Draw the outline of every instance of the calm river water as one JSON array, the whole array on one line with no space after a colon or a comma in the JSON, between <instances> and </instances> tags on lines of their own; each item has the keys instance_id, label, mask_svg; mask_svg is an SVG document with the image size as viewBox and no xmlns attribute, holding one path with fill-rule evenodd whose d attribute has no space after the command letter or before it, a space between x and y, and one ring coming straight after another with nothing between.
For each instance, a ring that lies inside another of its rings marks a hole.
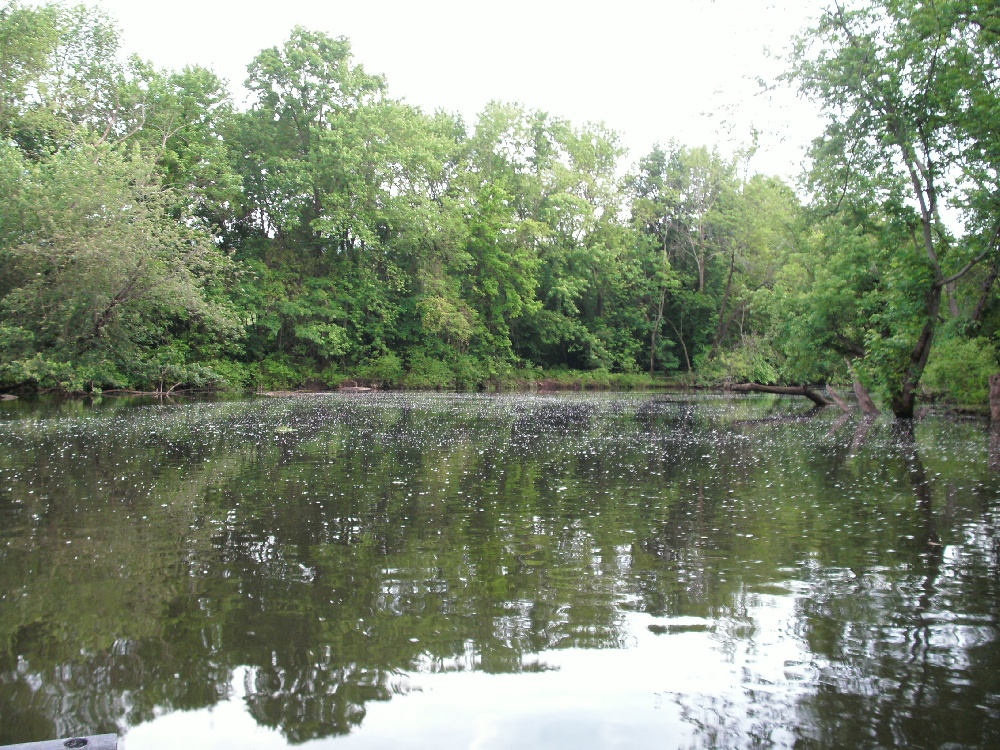
<instances>
[{"instance_id":1,"label":"calm river water","mask_svg":"<svg viewBox=\"0 0 1000 750\"><path fill-rule=\"evenodd\" d=\"M810 415L806 399L663 395L501 395L332 394L293 398L165 404L129 401L0 404L0 744L118 731L124 750L223 748L786 748L1000 748L1000 473L990 470L988 426L928 416L909 428L884 420L866 424L831 409Z\"/></svg>"}]
</instances>

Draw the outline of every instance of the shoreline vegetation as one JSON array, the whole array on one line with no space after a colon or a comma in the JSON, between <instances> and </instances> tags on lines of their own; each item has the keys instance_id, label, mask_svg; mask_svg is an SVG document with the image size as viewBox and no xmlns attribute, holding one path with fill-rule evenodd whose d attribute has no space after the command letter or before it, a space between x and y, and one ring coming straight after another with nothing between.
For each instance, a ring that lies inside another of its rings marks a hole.
<instances>
[{"instance_id":1,"label":"shoreline vegetation","mask_svg":"<svg viewBox=\"0 0 1000 750\"><path fill-rule=\"evenodd\" d=\"M386 80L354 60L348 39L297 27L285 42L261 51L247 66L248 105L237 107L226 82L204 67L161 70L137 56L125 58L113 18L87 5L0 2L0 393L123 394L193 391L268 392L349 387L457 391L532 389L625 390L691 386L792 393L852 410L840 393L852 394L860 411L910 418L926 403L980 411L990 402L989 378L1000 369L1000 151L994 135L1000 96L991 68L1000 53L1000 36L991 12L954 0L918 5L871 0L834 4L795 39L781 80L818 104L824 120L798 187L749 170L754 145L732 153L670 141L630 158L605 124L578 123L512 103L492 102L471 124L448 112L427 113L390 95Z\"/></svg>"}]
</instances>

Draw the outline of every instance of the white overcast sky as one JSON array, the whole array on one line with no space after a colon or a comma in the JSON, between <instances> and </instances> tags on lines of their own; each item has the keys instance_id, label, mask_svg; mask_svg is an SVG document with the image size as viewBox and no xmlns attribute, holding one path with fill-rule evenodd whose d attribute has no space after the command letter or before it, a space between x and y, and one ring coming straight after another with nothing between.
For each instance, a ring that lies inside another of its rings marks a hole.
<instances>
[{"instance_id":1,"label":"white overcast sky","mask_svg":"<svg viewBox=\"0 0 1000 750\"><path fill-rule=\"evenodd\" d=\"M500 2L441 0L172 0L168 3L137 0L87 0L106 9L122 26L124 51L137 53L160 67L176 69L192 63L209 67L228 80L240 100L248 62L263 48L282 44L295 24L350 39L356 62L387 77L390 94L430 111L438 109L461 113L471 125L489 100L512 101L578 122L603 122L619 133L633 163L656 143L675 139L687 145L719 145L724 151L748 140L752 125L761 131L761 153L752 166L758 171L793 177L798 174L804 146L819 133L820 124L811 106L787 91L762 96L756 78L772 79L783 67L766 50L781 54L791 37L815 16L825 0L612 0L598 3L562 0L507 0Z\"/></svg>"}]
</instances>

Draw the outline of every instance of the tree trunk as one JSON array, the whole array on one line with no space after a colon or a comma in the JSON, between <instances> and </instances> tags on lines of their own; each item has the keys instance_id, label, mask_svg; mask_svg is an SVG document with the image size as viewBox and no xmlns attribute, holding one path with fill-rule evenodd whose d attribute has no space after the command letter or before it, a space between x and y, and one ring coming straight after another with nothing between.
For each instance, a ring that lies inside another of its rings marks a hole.
<instances>
[{"instance_id":1,"label":"tree trunk","mask_svg":"<svg viewBox=\"0 0 1000 750\"><path fill-rule=\"evenodd\" d=\"M861 382L856 377L853 382L853 389L864 414L869 415L876 415L880 413L872 398Z\"/></svg>"},{"instance_id":2,"label":"tree trunk","mask_svg":"<svg viewBox=\"0 0 1000 750\"><path fill-rule=\"evenodd\" d=\"M674 331L682 348L689 374L693 371L691 360L686 345L680 332L670 319L666 319L666 321Z\"/></svg>"},{"instance_id":3,"label":"tree trunk","mask_svg":"<svg viewBox=\"0 0 1000 750\"><path fill-rule=\"evenodd\" d=\"M739 392L759 392L786 395L799 395L804 396L812 401L818 406L829 406L834 403L816 391L806 386L775 386L752 383L738 384L728 386L728 390Z\"/></svg>"},{"instance_id":4,"label":"tree trunk","mask_svg":"<svg viewBox=\"0 0 1000 750\"><path fill-rule=\"evenodd\" d=\"M971 319L972 324L978 328L987 306L992 288L1000 274L1000 257L994 260L987 278L983 282L981 288L981 293L973 312Z\"/></svg>"},{"instance_id":5,"label":"tree trunk","mask_svg":"<svg viewBox=\"0 0 1000 750\"><path fill-rule=\"evenodd\" d=\"M953 319L957 319L960 315L956 294L956 284L953 282L947 285L946 290L948 298L949 309L950 317Z\"/></svg>"},{"instance_id":6,"label":"tree trunk","mask_svg":"<svg viewBox=\"0 0 1000 750\"><path fill-rule=\"evenodd\" d=\"M663 312L667 290L664 288L661 293L660 301L658 306L656 320L651 331L650 348L650 368L649 372L651 376L654 374L656 343L659 330L663 317Z\"/></svg>"},{"instance_id":7,"label":"tree trunk","mask_svg":"<svg viewBox=\"0 0 1000 750\"><path fill-rule=\"evenodd\" d=\"M828 383L827 387L827 391L832 399L836 404L845 414L849 414L852 410L849 406L832 387Z\"/></svg>"},{"instance_id":8,"label":"tree trunk","mask_svg":"<svg viewBox=\"0 0 1000 750\"><path fill-rule=\"evenodd\" d=\"M891 399L892 409L896 417L902 419L913 419L917 388L925 367L933 341L937 320L940 310L942 291L942 286L934 283L927 295L925 324L910 356L910 363L903 374L901 388Z\"/></svg>"},{"instance_id":9,"label":"tree trunk","mask_svg":"<svg viewBox=\"0 0 1000 750\"><path fill-rule=\"evenodd\" d=\"M726 310L731 290L731 285L734 273L735 265L735 248L731 257L731 263L723 296L720 308L717 328L711 349L708 356L709 362L713 359L724 335L728 329L726 318Z\"/></svg>"},{"instance_id":10,"label":"tree trunk","mask_svg":"<svg viewBox=\"0 0 1000 750\"><path fill-rule=\"evenodd\" d=\"M852 378L853 388L855 394L862 412L866 415L876 415L880 413L878 409L867 390L860 381L850 361L844 358Z\"/></svg>"},{"instance_id":11,"label":"tree trunk","mask_svg":"<svg viewBox=\"0 0 1000 750\"><path fill-rule=\"evenodd\" d=\"M991 418L994 425L1000 425L1000 374L994 374L989 377L990 393L990 400Z\"/></svg>"},{"instance_id":12,"label":"tree trunk","mask_svg":"<svg viewBox=\"0 0 1000 750\"><path fill-rule=\"evenodd\" d=\"M655 360L656 342L663 317L663 313L667 291L667 285L662 288L657 311L656 320L651 333L650 346L650 376L654 375L655 365ZM665 273L669 268L669 258L667 238L667 234L665 232L663 236L662 253L662 261Z\"/></svg>"}]
</instances>

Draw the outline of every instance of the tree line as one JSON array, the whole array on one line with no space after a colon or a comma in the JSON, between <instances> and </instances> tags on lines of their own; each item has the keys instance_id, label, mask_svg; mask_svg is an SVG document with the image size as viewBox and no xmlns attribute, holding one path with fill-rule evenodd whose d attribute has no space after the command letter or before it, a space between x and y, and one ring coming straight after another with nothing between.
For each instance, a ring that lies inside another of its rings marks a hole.
<instances>
[{"instance_id":1,"label":"tree line","mask_svg":"<svg viewBox=\"0 0 1000 750\"><path fill-rule=\"evenodd\" d=\"M628 169L617 133L514 104L490 103L471 124L448 112L426 113L389 95L385 79L354 61L348 40L298 27L282 45L261 51L248 65L249 106L236 107L225 82L205 67L165 71L122 51L114 19L88 6L4 4L0 12L0 389L84 392L212 387L273 389L357 381L392 387L474 389L548 377L627 386L658 382L853 383L900 416L912 416L918 395L968 404L986 402L987 376L997 370L1000 146L997 141L1000 14L989 4L966 0L834 2L795 42L785 79L821 106L827 126L815 141L800 189L747 169L752 147L731 156L709 146L659 145Z\"/></svg>"}]
</instances>

